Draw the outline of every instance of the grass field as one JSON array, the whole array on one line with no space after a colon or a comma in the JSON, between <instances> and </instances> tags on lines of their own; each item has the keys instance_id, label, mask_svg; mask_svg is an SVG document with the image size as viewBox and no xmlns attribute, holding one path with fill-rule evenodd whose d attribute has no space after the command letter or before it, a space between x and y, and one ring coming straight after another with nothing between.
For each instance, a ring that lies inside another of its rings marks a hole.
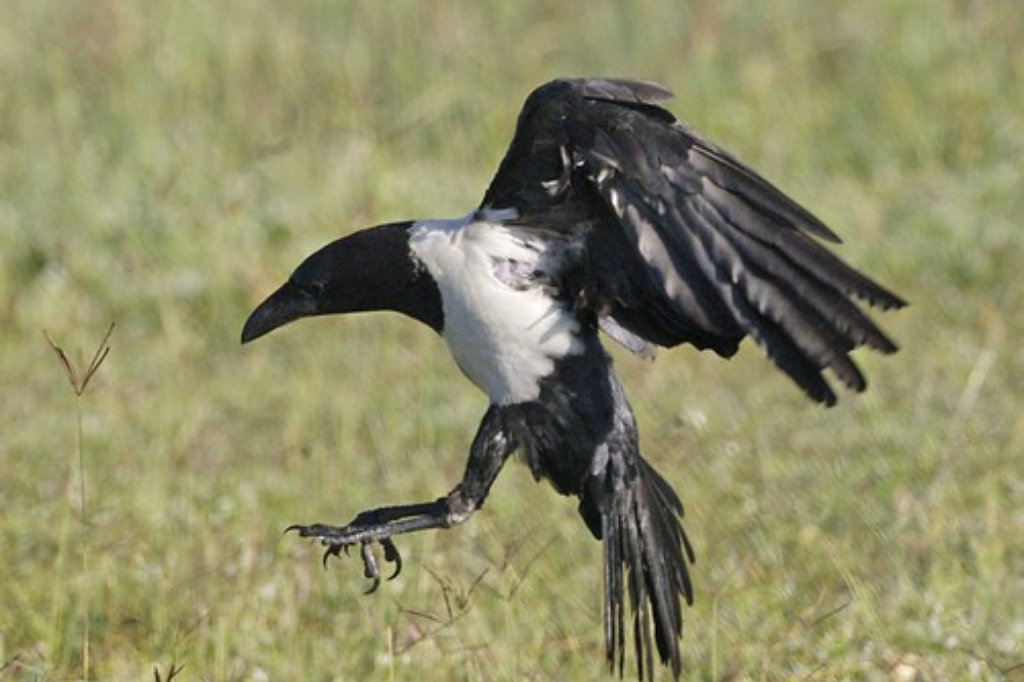
<instances>
[{"instance_id":1,"label":"grass field","mask_svg":"<svg viewBox=\"0 0 1024 682\"><path fill-rule=\"evenodd\" d=\"M464 527L403 538L404 573L369 597L355 558L320 567L320 550L280 531L292 522L343 521L370 505L434 498L455 483L486 399L458 374L438 337L389 314L303 322L242 349L237 339L246 313L313 248L358 227L404 218L459 215L476 205L508 141L519 105L532 87L557 74L652 77L674 89L673 111L772 178L845 237L840 254L910 300L911 308L881 320L904 349L894 357L859 356L872 388L828 411L814 406L750 345L730 364L686 348L664 353L652 364L616 353L618 368L636 407L645 453L676 486L687 506L686 527L697 548L697 602L686 614L686 677L695 680L1024 680L1022 265L1024 261L1024 11L1013 0L865 0L861 2L435 2L9 0L0 5L0 594L0 680L515 680L592 679L602 671L599 551L568 500L535 483L523 465L507 466L483 511ZM89 359L111 321L110 355L77 401L41 331L46 330L77 365Z\"/></svg>"}]
</instances>

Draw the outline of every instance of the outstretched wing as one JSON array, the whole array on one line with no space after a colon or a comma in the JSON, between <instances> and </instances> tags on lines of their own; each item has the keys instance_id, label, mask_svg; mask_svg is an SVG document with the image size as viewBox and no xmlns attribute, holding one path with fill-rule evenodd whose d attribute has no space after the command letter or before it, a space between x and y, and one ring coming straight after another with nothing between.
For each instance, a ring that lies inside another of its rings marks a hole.
<instances>
[{"instance_id":1,"label":"outstretched wing","mask_svg":"<svg viewBox=\"0 0 1024 682\"><path fill-rule=\"evenodd\" d=\"M818 240L840 242L828 227L731 155L698 135L658 105L671 95L665 88L644 81L556 80L536 90L526 101L514 140L482 202L489 208L515 207L526 225L580 232L584 244L574 294L577 304L613 321L608 327L666 347L688 342L729 357L746 334L752 336L770 358L815 400L831 405L837 398L822 374L827 367L848 387L862 391L867 382L848 353L862 344L888 354L897 347L853 302L855 298L884 309L904 306L904 301L833 256Z\"/></svg>"}]
</instances>

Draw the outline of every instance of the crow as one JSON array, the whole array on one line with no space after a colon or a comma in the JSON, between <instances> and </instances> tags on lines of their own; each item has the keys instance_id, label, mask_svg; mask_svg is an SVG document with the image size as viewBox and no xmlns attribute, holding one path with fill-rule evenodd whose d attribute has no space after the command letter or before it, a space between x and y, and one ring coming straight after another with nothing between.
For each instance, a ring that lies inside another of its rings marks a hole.
<instances>
[{"instance_id":1,"label":"crow","mask_svg":"<svg viewBox=\"0 0 1024 682\"><path fill-rule=\"evenodd\" d=\"M510 146L478 208L457 219L399 221L359 231L332 242L308 257L285 283L256 308L243 326L243 344L298 318L361 311L394 310L426 324L442 336L460 370L488 396L489 404L471 446L463 478L448 494L432 501L366 510L345 525L294 525L289 528L326 546L325 559L358 545L371 592L380 584L379 550L398 574L402 562L393 537L406 533L461 524L480 508L509 455L520 450L535 479L547 479L560 494L577 496L579 513L591 534L603 542L604 627L606 664L622 676L630 631L639 679L654 679L654 652L677 680L681 672L682 601L692 604L694 593L688 567L695 555L680 522L684 509L672 487L640 454L635 418L598 331L635 353L651 357L657 348L689 344L729 358L747 335L813 400L831 407L837 399L824 371L852 390L863 391L867 382L849 353L860 345L891 354L897 347L852 299L883 309L901 308L906 302L834 256L821 242L841 241L825 224L722 148L705 139L661 106L672 94L653 82L609 79L556 79L536 89L525 102Z\"/></svg>"}]
</instances>

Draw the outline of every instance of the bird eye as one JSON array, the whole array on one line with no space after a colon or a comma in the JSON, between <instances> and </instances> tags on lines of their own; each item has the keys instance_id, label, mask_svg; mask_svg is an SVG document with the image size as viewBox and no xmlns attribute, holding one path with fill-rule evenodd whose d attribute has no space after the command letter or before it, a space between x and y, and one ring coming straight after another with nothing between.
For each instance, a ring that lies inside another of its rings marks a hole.
<instances>
[{"instance_id":1,"label":"bird eye","mask_svg":"<svg viewBox=\"0 0 1024 682\"><path fill-rule=\"evenodd\" d=\"M323 282L318 280L314 280L303 285L302 287L308 295L314 298L320 297L324 294L325 286Z\"/></svg>"}]
</instances>

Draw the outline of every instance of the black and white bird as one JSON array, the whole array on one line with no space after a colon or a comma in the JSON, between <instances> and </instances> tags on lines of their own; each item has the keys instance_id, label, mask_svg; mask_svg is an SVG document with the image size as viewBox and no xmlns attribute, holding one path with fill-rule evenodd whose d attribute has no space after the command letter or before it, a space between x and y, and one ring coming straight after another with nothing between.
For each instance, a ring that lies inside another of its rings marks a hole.
<instances>
[{"instance_id":1,"label":"black and white bird","mask_svg":"<svg viewBox=\"0 0 1024 682\"><path fill-rule=\"evenodd\" d=\"M536 479L547 479L560 494L577 496L579 514L594 537L603 541L604 625L607 663L621 675L628 641L634 644L639 677L653 677L654 652L678 679L681 669L682 600L693 601L688 565L695 556L680 523L682 504L670 484L641 457L634 416L598 332L640 355L686 343L730 358L747 335L812 399L831 406L837 398L824 373L859 392L867 383L849 353L860 345L891 354L897 347L851 299L889 310L905 302L834 256L819 241L840 242L828 227L726 151L703 138L659 105L672 95L654 82L561 78L539 87L526 100L511 144L479 208L457 219L404 221L369 228L334 241L307 258L247 319L242 334L243 344L300 317L389 309L423 322L442 336L461 371L486 394L490 403L471 446L464 476L451 492L433 501L368 510L343 527L317 524L291 528L326 545L324 559L358 545L373 590L381 576L375 544L398 571L402 562L392 539L401 533L459 525L480 507L509 455L520 450Z\"/></svg>"}]
</instances>

